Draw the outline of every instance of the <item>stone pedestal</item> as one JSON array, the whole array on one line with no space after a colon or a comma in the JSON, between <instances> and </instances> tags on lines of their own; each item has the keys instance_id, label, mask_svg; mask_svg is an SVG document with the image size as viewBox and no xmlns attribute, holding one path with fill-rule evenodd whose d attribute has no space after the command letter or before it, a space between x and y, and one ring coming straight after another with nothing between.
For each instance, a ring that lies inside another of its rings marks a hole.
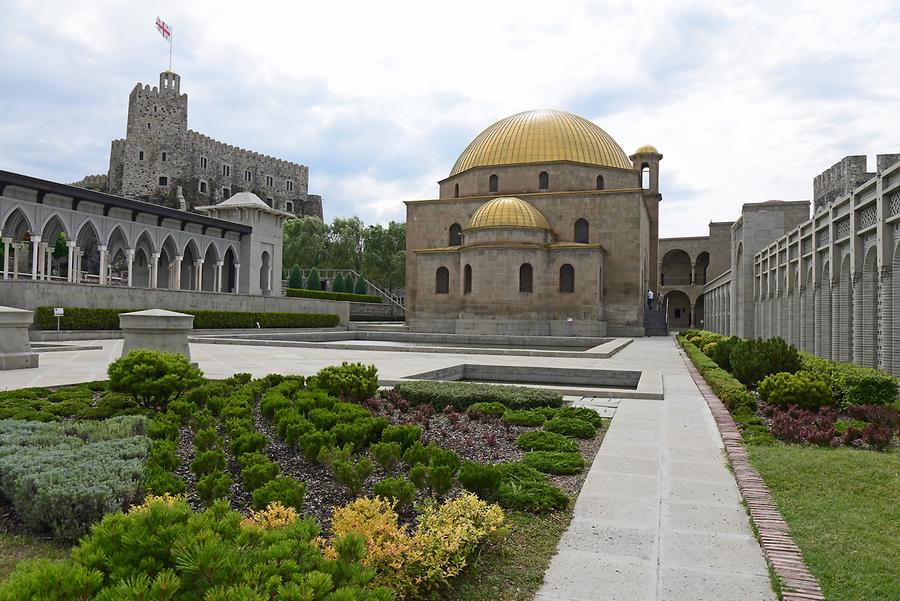
<instances>
[{"instance_id":1,"label":"stone pedestal","mask_svg":"<svg viewBox=\"0 0 900 601\"><path fill-rule=\"evenodd\" d=\"M38 367L38 354L32 351L29 338L28 329L33 321L33 312L12 307L0 306L0 370L12 370Z\"/></svg>"},{"instance_id":2,"label":"stone pedestal","mask_svg":"<svg viewBox=\"0 0 900 601\"><path fill-rule=\"evenodd\" d=\"M124 340L122 356L127 355L132 349L143 348L158 351L182 354L190 360L188 337L193 328L193 322L194 316L160 309L152 309L141 311L119 314L120 328L124 335Z\"/></svg>"}]
</instances>

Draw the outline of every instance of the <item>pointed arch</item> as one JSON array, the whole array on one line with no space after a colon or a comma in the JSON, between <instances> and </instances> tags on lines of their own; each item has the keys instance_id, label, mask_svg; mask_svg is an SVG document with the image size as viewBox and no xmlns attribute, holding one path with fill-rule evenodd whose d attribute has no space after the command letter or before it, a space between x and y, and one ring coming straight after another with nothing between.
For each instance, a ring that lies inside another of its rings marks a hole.
<instances>
[{"instance_id":1,"label":"pointed arch","mask_svg":"<svg viewBox=\"0 0 900 601\"><path fill-rule=\"evenodd\" d=\"M58 216L60 215L54 213L49 215L43 222L41 229L42 240L49 243L54 243L56 238L60 232L65 236L66 240L70 240L71 236L66 223Z\"/></svg>"},{"instance_id":2,"label":"pointed arch","mask_svg":"<svg viewBox=\"0 0 900 601\"><path fill-rule=\"evenodd\" d=\"M210 241L207 246L203 258L204 261L202 267L201 289L205 291L215 291L216 287L217 265L219 261L219 250L213 241Z\"/></svg>"},{"instance_id":3,"label":"pointed arch","mask_svg":"<svg viewBox=\"0 0 900 601\"><path fill-rule=\"evenodd\" d=\"M832 338L831 334L833 325L831 321L832 305L832 294L831 267L830 262L826 261L822 268L821 280L818 285L815 306L816 319L815 342L816 354L825 358L832 358L831 344Z\"/></svg>"},{"instance_id":4,"label":"pointed arch","mask_svg":"<svg viewBox=\"0 0 900 601\"><path fill-rule=\"evenodd\" d=\"M853 334L852 330L853 304L851 269L851 263L849 253L842 260L840 269L836 296L833 300L833 315L837 328L837 335L833 345L836 351L835 359L839 361L848 362L853 360L852 346Z\"/></svg>"},{"instance_id":5,"label":"pointed arch","mask_svg":"<svg viewBox=\"0 0 900 601\"><path fill-rule=\"evenodd\" d=\"M26 213L19 207L15 207L4 220L2 230L3 237L8 237L13 239L13 241L20 242L34 232L33 222Z\"/></svg>"},{"instance_id":6,"label":"pointed arch","mask_svg":"<svg viewBox=\"0 0 900 601\"><path fill-rule=\"evenodd\" d=\"M196 289L197 274L196 261L201 258L197 244L193 238L189 238L184 246L182 253L181 275L180 288L183 290L192 290Z\"/></svg>"},{"instance_id":7,"label":"pointed arch","mask_svg":"<svg viewBox=\"0 0 900 601\"><path fill-rule=\"evenodd\" d=\"M221 289L224 292L238 292L235 290L236 282L236 275L238 256L232 244L228 244L224 256L223 262L224 262L222 274L223 281Z\"/></svg>"},{"instance_id":8,"label":"pointed arch","mask_svg":"<svg viewBox=\"0 0 900 601\"><path fill-rule=\"evenodd\" d=\"M859 303L860 317L858 324L859 331L856 337L859 341L858 351L860 356L856 357L856 362L866 367L877 368L878 328L878 282L877 251L875 245L864 255L861 293L861 297L855 300Z\"/></svg>"}]
</instances>

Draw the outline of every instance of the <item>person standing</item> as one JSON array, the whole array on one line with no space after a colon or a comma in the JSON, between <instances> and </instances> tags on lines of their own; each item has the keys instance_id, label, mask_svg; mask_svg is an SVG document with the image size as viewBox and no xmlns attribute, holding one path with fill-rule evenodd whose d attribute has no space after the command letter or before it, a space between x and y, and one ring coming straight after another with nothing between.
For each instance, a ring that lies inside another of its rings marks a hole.
<instances>
[{"instance_id":1,"label":"person standing","mask_svg":"<svg viewBox=\"0 0 900 601\"><path fill-rule=\"evenodd\" d=\"M650 289L648 289L647 296L647 307L648 309L652 309L652 305L654 297L654 292Z\"/></svg>"}]
</instances>

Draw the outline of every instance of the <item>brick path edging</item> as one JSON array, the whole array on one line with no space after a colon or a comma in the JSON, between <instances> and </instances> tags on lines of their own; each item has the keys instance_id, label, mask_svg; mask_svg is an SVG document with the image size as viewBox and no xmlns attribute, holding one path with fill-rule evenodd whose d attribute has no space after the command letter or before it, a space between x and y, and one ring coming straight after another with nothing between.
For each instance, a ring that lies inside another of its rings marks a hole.
<instances>
[{"instance_id":1,"label":"brick path edging","mask_svg":"<svg viewBox=\"0 0 900 601\"><path fill-rule=\"evenodd\" d=\"M751 519L757 529L761 546L764 554L773 567L782 584L782 597L784 601L824 601L825 597L816 579L810 572L797 546L789 534L788 527L775 503L767 486L757 470L750 465L746 449L741 444L741 435L731 415L722 402L713 392L689 358L682 355L691 376L704 398L714 418L728 457L732 465L739 490L748 506Z\"/></svg>"}]
</instances>

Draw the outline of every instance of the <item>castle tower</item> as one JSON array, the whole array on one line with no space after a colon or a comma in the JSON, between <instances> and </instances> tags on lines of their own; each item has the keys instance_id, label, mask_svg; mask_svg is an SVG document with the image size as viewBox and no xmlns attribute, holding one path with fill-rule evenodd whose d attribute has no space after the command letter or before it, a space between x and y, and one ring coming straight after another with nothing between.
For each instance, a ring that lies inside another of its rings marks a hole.
<instances>
[{"instance_id":1,"label":"castle tower","mask_svg":"<svg viewBox=\"0 0 900 601\"><path fill-rule=\"evenodd\" d=\"M637 149L634 154L630 156L634 169L641 172L641 179L645 202L649 217L649 243L646 287L656 289L658 284L658 263L659 259L658 247L659 203L662 197L659 191L659 162L663 157L653 145L644 145Z\"/></svg>"},{"instance_id":2,"label":"castle tower","mask_svg":"<svg viewBox=\"0 0 900 601\"><path fill-rule=\"evenodd\" d=\"M183 141L187 132L187 94L180 94L180 77L176 72L164 71L159 76L159 87L137 84L129 95L126 138L112 143L109 179L111 192L133 198L166 197L174 187L174 178L181 171Z\"/></svg>"}]
</instances>

